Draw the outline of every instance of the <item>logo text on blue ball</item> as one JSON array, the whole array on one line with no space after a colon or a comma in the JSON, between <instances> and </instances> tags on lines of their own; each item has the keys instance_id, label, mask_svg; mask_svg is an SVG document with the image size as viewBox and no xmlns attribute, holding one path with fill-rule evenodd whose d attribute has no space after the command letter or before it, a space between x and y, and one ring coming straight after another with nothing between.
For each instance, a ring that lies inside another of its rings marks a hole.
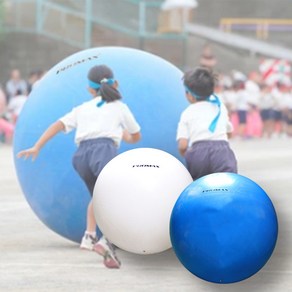
<instances>
[{"instance_id":1,"label":"logo text on blue ball","mask_svg":"<svg viewBox=\"0 0 292 292\"><path fill-rule=\"evenodd\" d=\"M211 189L203 190L202 193L213 192L219 191L219 192L223 191L221 192L226 192L230 191L226 188L213 188L215 189Z\"/></svg>"}]
</instances>

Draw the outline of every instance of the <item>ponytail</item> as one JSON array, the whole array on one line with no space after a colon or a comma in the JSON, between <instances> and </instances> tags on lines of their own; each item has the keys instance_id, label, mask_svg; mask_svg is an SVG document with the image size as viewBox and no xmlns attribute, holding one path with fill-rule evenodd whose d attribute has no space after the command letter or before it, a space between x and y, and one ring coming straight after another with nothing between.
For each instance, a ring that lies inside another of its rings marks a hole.
<instances>
[{"instance_id":1,"label":"ponytail","mask_svg":"<svg viewBox=\"0 0 292 292\"><path fill-rule=\"evenodd\" d=\"M110 102L121 99L122 97L118 90L113 86L116 81L115 82L114 76L112 70L108 67L104 65L98 65L93 67L92 67L88 73L89 87L90 87L96 90L96 93L101 95L103 101L108 102Z\"/></svg>"}]
</instances>

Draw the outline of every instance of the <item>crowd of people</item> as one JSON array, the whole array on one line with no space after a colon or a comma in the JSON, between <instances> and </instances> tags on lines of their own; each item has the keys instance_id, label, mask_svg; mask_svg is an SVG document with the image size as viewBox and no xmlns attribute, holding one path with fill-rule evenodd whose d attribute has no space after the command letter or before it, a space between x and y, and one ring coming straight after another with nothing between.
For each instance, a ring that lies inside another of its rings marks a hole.
<instances>
[{"instance_id":1,"label":"crowd of people","mask_svg":"<svg viewBox=\"0 0 292 292\"><path fill-rule=\"evenodd\" d=\"M229 113L234 129L232 136L234 138L248 139L249 138L257 138L292 137L292 88L290 83L278 81L272 84L267 83L259 72L250 72L247 76L242 73L237 71L233 71L229 75L223 74L219 76L216 88L216 93L222 100L228 109Z\"/></svg>"},{"instance_id":2,"label":"crowd of people","mask_svg":"<svg viewBox=\"0 0 292 292\"><path fill-rule=\"evenodd\" d=\"M38 70L32 71L29 75L27 79L23 78L19 69L13 69L10 73L10 78L4 84L0 84L0 142L11 143L12 141L15 125L17 121L19 115L30 93L38 80L42 77L44 73L42 70Z\"/></svg>"},{"instance_id":3,"label":"crowd of people","mask_svg":"<svg viewBox=\"0 0 292 292\"><path fill-rule=\"evenodd\" d=\"M266 83L259 72L251 72L247 75L237 71L232 71L227 74L219 73L215 91L229 111L231 121L234 129L231 138L238 139L286 137L292 137L292 86L286 83L277 82L271 85ZM30 93L38 80L44 75L44 71L40 70L36 70L30 73L27 79L23 78L19 69L13 69L10 74L10 78L4 83L0 84L0 142L12 143L15 125L18 117Z\"/></svg>"}]
</instances>

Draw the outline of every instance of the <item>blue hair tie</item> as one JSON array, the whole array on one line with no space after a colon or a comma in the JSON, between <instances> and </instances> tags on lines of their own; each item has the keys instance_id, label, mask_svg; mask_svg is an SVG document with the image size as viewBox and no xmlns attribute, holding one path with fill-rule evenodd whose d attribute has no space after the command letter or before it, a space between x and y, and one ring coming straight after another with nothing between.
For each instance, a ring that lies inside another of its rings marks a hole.
<instances>
[{"instance_id":1,"label":"blue hair tie","mask_svg":"<svg viewBox=\"0 0 292 292\"><path fill-rule=\"evenodd\" d=\"M115 82L116 81L112 78L104 78L99 82L101 83L105 83L109 85L113 85Z\"/></svg>"},{"instance_id":2,"label":"blue hair tie","mask_svg":"<svg viewBox=\"0 0 292 292\"><path fill-rule=\"evenodd\" d=\"M219 109L219 110L216 116L211 123L208 128L212 133L215 131L217 124L218 121L221 114L221 103L218 97L214 94L213 94L207 98L207 101L217 105ZM184 85L185 88L187 92L188 92L194 97L198 100L200 99L200 96L199 96L192 91L187 85Z\"/></svg>"}]
</instances>

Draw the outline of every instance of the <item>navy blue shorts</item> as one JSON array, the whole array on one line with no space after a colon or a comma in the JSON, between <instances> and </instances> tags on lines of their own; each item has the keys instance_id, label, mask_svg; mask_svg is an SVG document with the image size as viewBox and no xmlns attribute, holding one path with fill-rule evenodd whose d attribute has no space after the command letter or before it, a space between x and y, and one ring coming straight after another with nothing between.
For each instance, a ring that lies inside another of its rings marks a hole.
<instances>
[{"instance_id":1,"label":"navy blue shorts","mask_svg":"<svg viewBox=\"0 0 292 292\"><path fill-rule=\"evenodd\" d=\"M247 122L247 111L243 110L239 110L237 111L239 122L239 124L246 124Z\"/></svg>"},{"instance_id":2,"label":"navy blue shorts","mask_svg":"<svg viewBox=\"0 0 292 292\"><path fill-rule=\"evenodd\" d=\"M99 138L95 139L91 139L83 141L80 144L72 159L73 166L85 183L92 197L96 180L105 165L113 158L117 155L117 148L113 140L108 138Z\"/></svg>"},{"instance_id":3,"label":"navy blue shorts","mask_svg":"<svg viewBox=\"0 0 292 292\"><path fill-rule=\"evenodd\" d=\"M260 114L263 121L272 120L274 120L275 116L275 111L272 109L264 109L260 111Z\"/></svg>"},{"instance_id":4,"label":"navy blue shorts","mask_svg":"<svg viewBox=\"0 0 292 292\"><path fill-rule=\"evenodd\" d=\"M288 125L292 125L292 109L291 109L289 110L288 110L286 114L285 121Z\"/></svg>"},{"instance_id":5,"label":"navy blue shorts","mask_svg":"<svg viewBox=\"0 0 292 292\"><path fill-rule=\"evenodd\" d=\"M234 154L227 141L215 140L217 141L203 141L195 142L187 151L185 155L186 162L186 166L192 176L193 180L195 180L201 177L212 173L225 172L237 173L237 161Z\"/></svg>"},{"instance_id":6,"label":"navy blue shorts","mask_svg":"<svg viewBox=\"0 0 292 292\"><path fill-rule=\"evenodd\" d=\"M275 121L281 121L283 119L282 116L282 112L278 110L274 110L274 117Z\"/></svg>"}]
</instances>

